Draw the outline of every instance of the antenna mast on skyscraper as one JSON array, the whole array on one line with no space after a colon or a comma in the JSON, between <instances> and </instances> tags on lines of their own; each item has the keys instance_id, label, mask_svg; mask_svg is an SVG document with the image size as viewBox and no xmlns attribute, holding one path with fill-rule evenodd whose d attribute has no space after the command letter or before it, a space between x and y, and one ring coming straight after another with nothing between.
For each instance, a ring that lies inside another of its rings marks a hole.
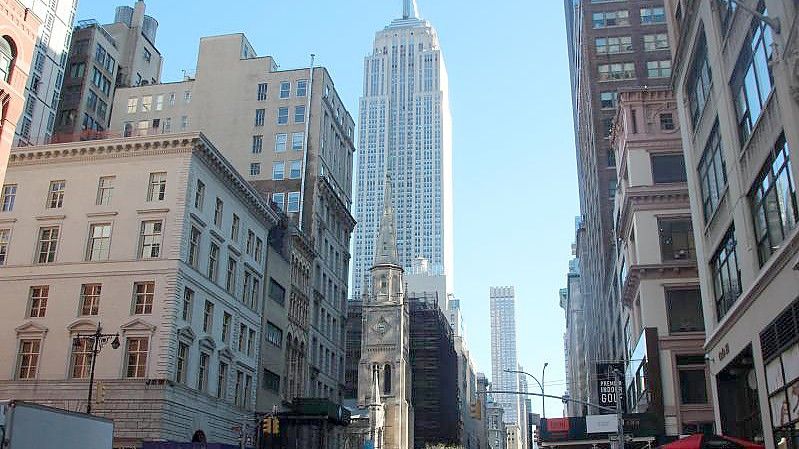
<instances>
[{"instance_id":1,"label":"antenna mast on skyscraper","mask_svg":"<svg viewBox=\"0 0 799 449\"><path fill-rule=\"evenodd\" d=\"M419 19L418 8L416 0L403 0L403 19L415 18Z\"/></svg>"}]
</instances>

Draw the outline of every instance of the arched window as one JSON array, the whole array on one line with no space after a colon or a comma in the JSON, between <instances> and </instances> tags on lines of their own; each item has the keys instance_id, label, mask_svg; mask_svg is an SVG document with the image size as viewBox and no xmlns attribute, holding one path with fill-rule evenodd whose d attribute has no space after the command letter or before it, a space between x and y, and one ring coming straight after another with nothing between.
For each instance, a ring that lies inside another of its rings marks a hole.
<instances>
[{"instance_id":1,"label":"arched window","mask_svg":"<svg viewBox=\"0 0 799 449\"><path fill-rule=\"evenodd\" d=\"M384 381L383 385L384 389L384 394L391 394L392 384L391 386L392 378L392 372L390 364L386 364L384 368Z\"/></svg>"},{"instance_id":2,"label":"arched window","mask_svg":"<svg viewBox=\"0 0 799 449\"><path fill-rule=\"evenodd\" d=\"M0 76L5 82L9 82L14 60L16 56L15 47L12 41L7 36L3 36L0 40Z\"/></svg>"}]
</instances>

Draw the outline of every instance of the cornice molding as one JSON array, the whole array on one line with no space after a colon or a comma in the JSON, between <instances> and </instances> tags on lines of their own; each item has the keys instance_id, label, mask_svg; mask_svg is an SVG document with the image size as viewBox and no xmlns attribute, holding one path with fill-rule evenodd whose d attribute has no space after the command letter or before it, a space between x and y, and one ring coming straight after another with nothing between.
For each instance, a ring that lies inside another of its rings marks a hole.
<instances>
[{"instance_id":1,"label":"cornice molding","mask_svg":"<svg viewBox=\"0 0 799 449\"><path fill-rule=\"evenodd\" d=\"M648 186L628 187L624 193L624 198L620 216L617 225L617 231L619 235L627 235L632 222L632 217L635 212L641 211L685 209L690 208L690 203L687 185L683 184L671 186Z\"/></svg>"},{"instance_id":2,"label":"cornice molding","mask_svg":"<svg viewBox=\"0 0 799 449\"><path fill-rule=\"evenodd\" d=\"M631 306L639 289L641 281L646 280L675 279L679 279L698 278L698 269L695 261L690 260L677 262L659 264L637 265L631 266L622 288L621 299L624 305Z\"/></svg>"}]
</instances>

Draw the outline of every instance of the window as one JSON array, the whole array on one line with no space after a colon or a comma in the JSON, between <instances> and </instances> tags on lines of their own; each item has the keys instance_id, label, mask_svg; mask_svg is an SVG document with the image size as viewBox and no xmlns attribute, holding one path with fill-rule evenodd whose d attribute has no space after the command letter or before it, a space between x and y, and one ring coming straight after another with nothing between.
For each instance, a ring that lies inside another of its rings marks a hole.
<instances>
[{"instance_id":1,"label":"window","mask_svg":"<svg viewBox=\"0 0 799 449\"><path fill-rule=\"evenodd\" d=\"M141 111L144 112L150 112L152 108L152 96L143 96L141 99Z\"/></svg>"},{"instance_id":2,"label":"window","mask_svg":"<svg viewBox=\"0 0 799 449\"><path fill-rule=\"evenodd\" d=\"M281 210L285 210L285 193L276 193L272 194L272 202Z\"/></svg>"},{"instance_id":3,"label":"window","mask_svg":"<svg viewBox=\"0 0 799 449\"><path fill-rule=\"evenodd\" d=\"M217 197L216 199L214 215L214 225L219 226L223 225L222 224L224 207L224 203L221 199Z\"/></svg>"},{"instance_id":4,"label":"window","mask_svg":"<svg viewBox=\"0 0 799 449\"><path fill-rule=\"evenodd\" d=\"M231 326L232 320L232 315L224 311L223 316L221 335L221 339L223 343L227 343L230 339Z\"/></svg>"},{"instance_id":5,"label":"window","mask_svg":"<svg viewBox=\"0 0 799 449\"><path fill-rule=\"evenodd\" d=\"M127 112L130 113L136 113L138 108L138 98L130 98L128 99L127 108Z\"/></svg>"},{"instance_id":6,"label":"window","mask_svg":"<svg viewBox=\"0 0 799 449\"><path fill-rule=\"evenodd\" d=\"M675 129L675 125L673 115L672 113L661 113L659 116L660 125L660 129L666 131Z\"/></svg>"},{"instance_id":7,"label":"window","mask_svg":"<svg viewBox=\"0 0 799 449\"><path fill-rule=\"evenodd\" d=\"M277 153L284 152L286 151L287 143L287 134L283 133L277 133L275 139L275 152Z\"/></svg>"},{"instance_id":8,"label":"window","mask_svg":"<svg viewBox=\"0 0 799 449\"><path fill-rule=\"evenodd\" d=\"M249 307L253 308L252 285L253 277L251 272L245 268L244 273L244 280L243 287L242 302Z\"/></svg>"},{"instance_id":9,"label":"window","mask_svg":"<svg viewBox=\"0 0 799 449\"><path fill-rule=\"evenodd\" d=\"M38 363L41 347L41 339L20 339L17 367L18 365L17 376L18 379L36 379Z\"/></svg>"},{"instance_id":10,"label":"window","mask_svg":"<svg viewBox=\"0 0 799 449\"><path fill-rule=\"evenodd\" d=\"M254 258L256 262L260 262L261 260L263 248L263 242L261 238L257 236L256 241Z\"/></svg>"},{"instance_id":11,"label":"window","mask_svg":"<svg viewBox=\"0 0 799 449\"><path fill-rule=\"evenodd\" d=\"M228 369L228 364L224 362L220 362L219 365L217 383L217 392L216 396L224 401L227 397L227 391Z\"/></svg>"},{"instance_id":12,"label":"window","mask_svg":"<svg viewBox=\"0 0 799 449\"><path fill-rule=\"evenodd\" d=\"M247 355L251 357L254 355L254 348L256 336L256 332L252 329L248 329L247 348Z\"/></svg>"},{"instance_id":13,"label":"window","mask_svg":"<svg viewBox=\"0 0 799 449\"><path fill-rule=\"evenodd\" d=\"M658 220L660 240L661 258L662 262L668 262L678 260L694 260L696 256L695 253L694 238L690 218L662 218Z\"/></svg>"},{"instance_id":14,"label":"window","mask_svg":"<svg viewBox=\"0 0 799 449\"><path fill-rule=\"evenodd\" d=\"M211 302L206 300L204 305L203 324L203 331L207 333L212 333L213 324L214 304Z\"/></svg>"},{"instance_id":15,"label":"window","mask_svg":"<svg viewBox=\"0 0 799 449\"><path fill-rule=\"evenodd\" d=\"M257 86L257 101L263 101L267 99L267 83L259 83Z\"/></svg>"},{"instance_id":16,"label":"window","mask_svg":"<svg viewBox=\"0 0 799 449\"><path fill-rule=\"evenodd\" d=\"M629 25L629 11L625 10L621 10L619 11L597 12L592 15L593 28L597 29L604 28Z\"/></svg>"},{"instance_id":17,"label":"window","mask_svg":"<svg viewBox=\"0 0 799 449\"><path fill-rule=\"evenodd\" d=\"M92 350L91 340L87 338L74 338L72 347L70 377L76 379L84 379L89 377L91 364Z\"/></svg>"},{"instance_id":18,"label":"window","mask_svg":"<svg viewBox=\"0 0 799 449\"><path fill-rule=\"evenodd\" d=\"M282 330L271 322L267 322L266 333L266 340L273 345L278 347L282 347L283 338L283 334Z\"/></svg>"},{"instance_id":19,"label":"window","mask_svg":"<svg viewBox=\"0 0 799 449\"><path fill-rule=\"evenodd\" d=\"M238 350L239 352L243 352L245 347L245 340L247 332L247 326L243 324L240 324L239 332L238 337Z\"/></svg>"},{"instance_id":20,"label":"window","mask_svg":"<svg viewBox=\"0 0 799 449\"><path fill-rule=\"evenodd\" d=\"M37 263L42 264L51 263L55 261L59 236L59 227L55 226L51 227L42 227L39 232L38 253Z\"/></svg>"},{"instance_id":21,"label":"window","mask_svg":"<svg viewBox=\"0 0 799 449\"><path fill-rule=\"evenodd\" d=\"M741 281L741 273L738 265L737 254L737 244L734 234L734 226L728 231L710 262L711 273L713 281L717 319L721 320L737 300L742 292Z\"/></svg>"},{"instance_id":22,"label":"window","mask_svg":"<svg viewBox=\"0 0 799 449\"><path fill-rule=\"evenodd\" d=\"M49 293L49 286L36 286L30 288L29 293L30 297L29 298L28 317L33 318L45 318Z\"/></svg>"},{"instance_id":23,"label":"window","mask_svg":"<svg viewBox=\"0 0 799 449\"><path fill-rule=\"evenodd\" d=\"M97 195L96 198L96 205L109 205L111 200L114 187L115 177L113 176L108 176L99 178Z\"/></svg>"},{"instance_id":24,"label":"window","mask_svg":"<svg viewBox=\"0 0 799 449\"><path fill-rule=\"evenodd\" d=\"M663 7L657 7L653 8L640 8L640 20L641 24L654 24L665 23L665 13Z\"/></svg>"},{"instance_id":25,"label":"window","mask_svg":"<svg viewBox=\"0 0 799 449\"><path fill-rule=\"evenodd\" d=\"M192 96L192 92L189 90L188 90L184 92L184 100L185 104L189 104L191 101Z\"/></svg>"},{"instance_id":26,"label":"window","mask_svg":"<svg viewBox=\"0 0 799 449\"><path fill-rule=\"evenodd\" d=\"M618 94L614 91L604 91L600 93L600 105L602 109L615 109L617 104L617 100Z\"/></svg>"},{"instance_id":27,"label":"window","mask_svg":"<svg viewBox=\"0 0 799 449\"><path fill-rule=\"evenodd\" d=\"M162 235L162 220L153 220L151 221L143 221L141 225L139 251L138 257L142 259L156 258L160 257L160 250Z\"/></svg>"},{"instance_id":28,"label":"window","mask_svg":"<svg viewBox=\"0 0 799 449\"><path fill-rule=\"evenodd\" d=\"M154 300L154 282L138 282L134 284L134 314L151 314Z\"/></svg>"},{"instance_id":29,"label":"window","mask_svg":"<svg viewBox=\"0 0 799 449\"><path fill-rule=\"evenodd\" d=\"M288 197L287 212L299 212L300 208L300 192L288 192Z\"/></svg>"},{"instance_id":30,"label":"window","mask_svg":"<svg viewBox=\"0 0 799 449\"><path fill-rule=\"evenodd\" d=\"M94 316L99 314L99 306L101 294L101 284L84 284L81 286L80 303L81 316Z\"/></svg>"},{"instance_id":31,"label":"window","mask_svg":"<svg viewBox=\"0 0 799 449\"><path fill-rule=\"evenodd\" d=\"M755 227L755 234L758 250L759 261L761 266L778 250L785 239L796 226L799 219L795 182L792 176L790 156L784 134L781 134L755 182L749 194L749 198Z\"/></svg>"},{"instance_id":32,"label":"window","mask_svg":"<svg viewBox=\"0 0 799 449\"><path fill-rule=\"evenodd\" d=\"M267 390L271 391L275 393L279 393L280 389L280 381L281 379L279 375L267 369L264 369L263 384L263 388Z\"/></svg>"},{"instance_id":33,"label":"window","mask_svg":"<svg viewBox=\"0 0 799 449\"><path fill-rule=\"evenodd\" d=\"M170 106L174 106L176 103L176 93L174 92L170 92L168 98L168 102Z\"/></svg>"},{"instance_id":34,"label":"window","mask_svg":"<svg viewBox=\"0 0 799 449\"><path fill-rule=\"evenodd\" d=\"M306 80L298 80L296 83L296 96L299 97L304 97L307 95L308 85L308 81Z\"/></svg>"},{"instance_id":35,"label":"window","mask_svg":"<svg viewBox=\"0 0 799 449\"><path fill-rule=\"evenodd\" d=\"M292 160L294 161L290 161L290 167L289 178L292 179L298 179L301 177L302 167L302 161L300 160Z\"/></svg>"},{"instance_id":36,"label":"window","mask_svg":"<svg viewBox=\"0 0 799 449\"><path fill-rule=\"evenodd\" d=\"M111 225L110 223L104 223L100 224L93 224L90 226L89 237L86 254L86 261L99 261L108 260L110 251Z\"/></svg>"},{"instance_id":37,"label":"window","mask_svg":"<svg viewBox=\"0 0 799 449\"><path fill-rule=\"evenodd\" d=\"M392 367L389 363L384 366L384 380L383 384L384 390L383 394L391 394L392 390Z\"/></svg>"},{"instance_id":38,"label":"window","mask_svg":"<svg viewBox=\"0 0 799 449\"><path fill-rule=\"evenodd\" d=\"M300 132L296 133L292 133L292 150L299 151L303 150L304 148L305 136L304 132Z\"/></svg>"},{"instance_id":39,"label":"window","mask_svg":"<svg viewBox=\"0 0 799 449\"><path fill-rule=\"evenodd\" d=\"M149 178L149 182L147 194L147 201L161 201L165 199L166 178L167 174L164 172L156 172L154 173L150 173Z\"/></svg>"},{"instance_id":40,"label":"window","mask_svg":"<svg viewBox=\"0 0 799 449\"><path fill-rule=\"evenodd\" d=\"M277 124L288 124L289 109L288 107L280 107L278 109Z\"/></svg>"},{"instance_id":41,"label":"window","mask_svg":"<svg viewBox=\"0 0 799 449\"><path fill-rule=\"evenodd\" d=\"M671 289L666 291L666 300L670 333L693 332L700 332L704 331L704 323L700 291L697 289Z\"/></svg>"},{"instance_id":42,"label":"window","mask_svg":"<svg viewBox=\"0 0 799 449\"><path fill-rule=\"evenodd\" d=\"M679 374L680 392L681 404L705 404L708 402L707 393L707 385L705 371L705 359L704 355L677 355L676 360L677 367Z\"/></svg>"},{"instance_id":43,"label":"window","mask_svg":"<svg viewBox=\"0 0 799 449\"><path fill-rule=\"evenodd\" d=\"M226 291L232 294L235 294L236 285L237 267L237 263L235 259L229 257L227 266L226 287Z\"/></svg>"},{"instance_id":44,"label":"window","mask_svg":"<svg viewBox=\"0 0 799 449\"><path fill-rule=\"evenodd\" d=\"M305 106L295 106L294 113L294 123L305 123Z\"/></svg>"},{"instance_id":45,"label":"window","mask_svg":"<svg viewBox=\"0 0 799 449\"><path fill-rule=\"evenodd\" d=\"M160 111L163 110L164 97L163 94L156 96L156 103L155 109L156 111Z\"/></svg>"},{"instance_id":46,"label":"window","mask_svg":"<svg viewBox=\"0 0 799 449\"><path fill-rule=\"evenodd\" d=\"M194 205L196 209L202 211L204 205L204 201L206 186L201 180L197 180L197 185L196 185Z\"/></svg>"},{"instance_id":47,"label":"window","mask_svg":"<svg viewBox=\"0 0 799 449\"><path fill-rule=\"evenodd\" d=\"M649 34L643 36L644 50L647 51L652 51L665 50L669 49L669 45L668 36L666 33L659 33L657 34Z\"/></svg>"},{"instance_id":48,"label":"window","mask_svg":"<svg viewBox=\"0 0 799 449\"><path fill-rule=\"evenodd\" d=\"M772 73L770 65L772 54L772 45L773 41L770 29L754 18L748 37L748 41L744 45L738 58L730 83L738 121L739 137L741 144L746 142L763 110L763 109L773 87ZM760 12L765 12L761 5Z\"/></svg>"},{"instance_id":49,"label":"window","mask_svg":"<svg viewBox=\"0 0 799 449\"><path fill-rule=\"evenodd\" d=\"M198 371L198 377L197 390L204 392L208 389L208 375L210 360L210 355L204 352L200 352L200 357Z\"/></svg>"},{"instance_id":50,"label":"window","mask_svg":"<svg viewBox=\"0 0 799 449\"><path fill-rule=\"evenodd\" d=\"M261 164L259 163L251 163L250 166L250 175L252 176L256 176L260 175L261 171Z\"/></svg>"},{"instance_id":51,"label":"window","mask_svg":"<svg viewBox=\"0 0 799 449\"><path fill-rule=\"evenodd\" d=\"M17 184L7 184L2 186L2 191L0 194L0 203L2 206L2 212L9 212L13 210L17 189Z\"/></svg>"},{"instance_id":52,"label":"window","mask_svg":"<svg viewBox=\"0 0 799 449\"><path fill-rule=\"evenodd\" d=\"M252 153L255 154L259 154L262 152L263 148L263 135L254 135L252 139Z\"/></svg>"},{"instance_id":53,"label":"window","mask_svg":"<svg viewBox=\"0 0 799 449\"><path fill-rule=\"evenodd\" d=\"M8 256L8 251L10 240L10 229L0 229L0 267L6 264Z\"/></svg>"},{"instance_id":54,"label":"window","mask_svg":"<svg viewBox=\"0 0 799 449\"><path fill-rule=\"evenodd\" d=\"M706 221L710 219L717 208L727 185L726 170L725 162L722 152L718 128L718 122L716 122L709 137L701 158L698 170L699 174L704 216Z\"/></svg>"},{"instance_id":55,"label":"window","mask_svg":"<svg viewBox=\"0 0 799 449\"><path fill-rule=\"evenodd\" d=\"M188 128L189 122L188 116L184 115L181 118L181 130L184 130Z\"/></svg>"},{"instance_id":56,"label":"window","mask_svg":"<svg viewBox=\"0 0 799 449\"><path fill-rule=\"evenodd\" d=\"M182 319L187 322L191 322L192 316L195 293L192 289L186 287L184 290L183 300L182 307Z\"/></svg>"},{"instance_id":57,"label":"window","mask_svg":"<svg viewBox=\"0 0 799 449\"><path fill-rule=\"evenodd\" d=\"M252 255L254 249L255 235L253 231L248 229L247 233L246 250L246 254L248 255Z\"/></svg>"},{"instance_id":58,"label":"window","mask_svg":"<svg viewBox=\"0 0 799 449\"><path fill-rule=\"evenodd\" d=\"M148 352L148 338L144 337L132 337L127 339L126 352L126 378L141 378L145 377Z\"/></svg>"},{"instance_id":59,"label":"window","mask_svg":"<svg viewBox=\"0 0 799 449\"><path fill-rule=\"evenodd\" d=\"M255 114L255 126L264 126L265 118L265 109L256 109Z\"/></svg>"},{"instance_id":60,"label":"window","mask_svg":"<svg viewBox=\"0 0 799 449\"><path fill-rule=\"evenodd\" d=\"M684 159L682 154L672 154L668 155L651 155L652 165L653 181L655 184L668 183L675 183L686 182L686 175Z\"/></svg>"},{"instance_id":61,"label":"window","mask_svg":"<svg viewBox=\"0 0 799 449\"><path fill-rule=\"evenodd\" d=\"M659 61L647 61L647 74L649 78L667 78L671 76L671 60L661 60Z\"/></svg>"},{"instance_id":62,"label":"window","mask_svg":"<svg viewBox=\"0 0 799 449\"><path fill-rule=\"evenodd\" d=\"M278 162L274 162L273 165L272 179L275 180L282 180L284 179L285 171L285 162L280 161Z\"/></svg>"},{"instance_id":63,"label":"window","mask_svg":"<svg viewBox=\"0 0 799 449\"><path fill-rule=\"evenodd\" d=\"M183 342L178 341L178 347L176 361L176 382L184 384L186 383L187 372L188 366L188 359L189 345Z\"/></svg>"},{"instance_id":64,"label":"window","mask_svg":"<svg viewBox=\"0 0 799 449\"><path fill-rule=\"evenodd\" d=\"M280 83L280 92L279 97L282 99L289 98L290 94L291 87L291 83L287 81L284 81Z\"/></svg>"},{"instance_id":65,"label":"window","mask_svg":"<svg viewBox=\"0 0 799 449\"><path fill-rule=\"evenodd\" d=\"M85 74L85 67L86 67L84 62L77 62L79 63L74 63L70 65L69 73L71 78L82 78Z\"/></svg>"},{"instance_id":66,"label":"window","mask_svg":"<svg viewBox=\"0 0 799 449\"><path fill-rule=\"evenodd\" d=\"M58 181L51 181L50 186L48 191L47 208L61 208L63 205L65 190L65 181L60 180Z\"/></svg>"},{"instance_id":67,"label":"window","mask_svg":"<svg viewBox=\"0 0 799 449\"><path fill-rule=\"evenodd\" d=\"M201 231L195 227L191 227L190 235L188 252L187 263L193 267L197 268L199 260L199 249L201 237Z\"/></svg>"},{"instance_id":68,"label":"window","mask_svg":"<svg viewBox=\"0 0 799 449\"><path fill-rule=\"evenodd\" d=\"M234 213L233 215L231 229L230 237L234 242L238 242L239 236L240 223L240 219L239 216Z\"/></svg>"},{"instance_id":69,"label":"window","mask_svg":"<svg viewBox=\"0 0 799 449\"><path fill-rule=\"evenodd\" d=\"M631 62L627 63L601 64L598 66L599 78L600 81L607 81L628 79L632 79L636 77L634 63Z\"/></svg>"},{"instance_id":70,"label":"window","mask_svg":"<svg viewBox=\"0 0 799 449\"><path fill-rule=\"evenodd\" d=\"M217 244L212 242L210 245L209 253L208 272L207 271L208 278L214 282L216 282L218 277L218 268L220 248Z\"/></svg>"},{"instance_id":71,"label":"window","mask_svg":"<svg viewBox=\"0 0 799 449\"><path fill-rule=\"evenodd\" d=\"M98 98L97 94L92 90L88 88L87 98L86 102L88 111L93 112L95 111L97 106Z\"/></svg>"},{"instance_id":72,"label":"window","mask_svg":"<svg viewBox=\"0 0 799 449\"><path fill-rule=\"evenodd\" d=\"M617 37L595 38L596 54L613 54L624 53L633 51L632 42L632 36L621 36Z\"/></svg>"}]
</instances>

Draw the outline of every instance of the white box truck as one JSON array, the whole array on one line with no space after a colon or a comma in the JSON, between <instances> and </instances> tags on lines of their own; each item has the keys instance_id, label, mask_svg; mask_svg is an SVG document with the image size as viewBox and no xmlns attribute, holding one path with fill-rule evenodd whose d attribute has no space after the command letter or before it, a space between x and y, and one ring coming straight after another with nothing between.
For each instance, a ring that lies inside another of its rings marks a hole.
<instances>
[{"instance_id":1,"label":"white box truck","mask_svg":"<svg viewBox=\"0 0 799 449\"><path fill-rule=\"evenodd\" d=\"M113 421L83 413L73 412L17 400L0 400L0 449L111 449L113 440Z\"/></svg>"}]
</instances>

